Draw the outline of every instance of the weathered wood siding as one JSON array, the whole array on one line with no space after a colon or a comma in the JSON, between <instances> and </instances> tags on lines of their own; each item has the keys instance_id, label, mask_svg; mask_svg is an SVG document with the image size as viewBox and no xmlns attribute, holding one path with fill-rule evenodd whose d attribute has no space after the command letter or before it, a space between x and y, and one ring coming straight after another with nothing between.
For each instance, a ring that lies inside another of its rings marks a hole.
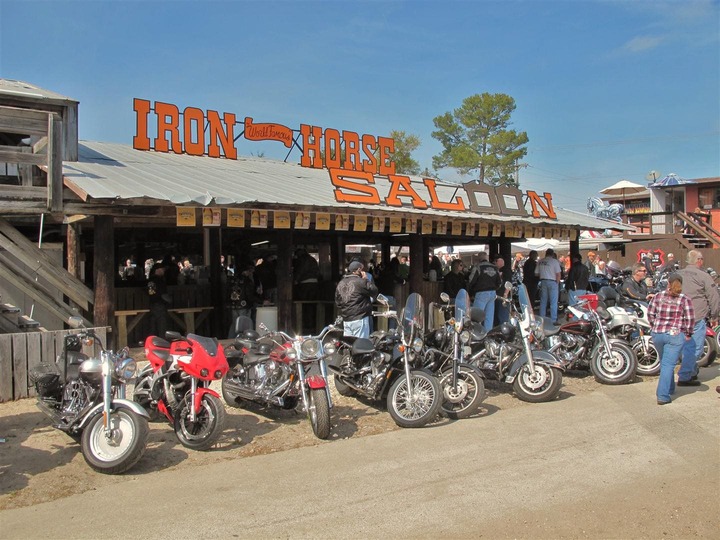
<instances>
[{"instance_id":1,"label":"weathered wood siding","mask_svg":"<svg viewBox=\"0 0 720 540\"><path fill-rule=\"evenodd\" d=\"M32 368L41 363L53 363L62 350L64 336L68 334L77 333L77 330L60 330L56 331L4 334L0 334L0 402L35 396L35 392L31 387L28 375ZM94 329L104 344L107 336L107 327Z\"/></svg>"}]
</instances>

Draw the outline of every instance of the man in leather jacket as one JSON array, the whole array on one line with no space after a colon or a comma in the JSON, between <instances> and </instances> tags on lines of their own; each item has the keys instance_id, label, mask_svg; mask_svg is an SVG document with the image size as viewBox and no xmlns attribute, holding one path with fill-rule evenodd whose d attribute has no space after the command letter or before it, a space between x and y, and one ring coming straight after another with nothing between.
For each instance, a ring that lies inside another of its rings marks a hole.
<instances>
[{"instance_id":1,"label":"man in leather jacket","mask_svg":"<svg viewBox=\"0 0 720 540\"><path fill-rule=\"evenodd\" d=\"M335 301L338 311L344 322L344 335L368 338L370 333L370 322L372 314L372 300L378 293L377 287L367 279L363 264L358 261L352 261L348 267L348 272L337 285L335 296Z\"/></svg>"},{"instance_id":2,"label":"man in leather jacket","mask_svg":"<svg viewBox=\"0 0 720 540\"><path fill-rule=\"evenodd\" d=\"M648 288L645 279L647 275L647 269L643 263L637 263L633 266L631 276L625 279L620 288L621 294L629 298L645 302L649 302L655 294L649 294Z\"/></svg>"}]
</instances>

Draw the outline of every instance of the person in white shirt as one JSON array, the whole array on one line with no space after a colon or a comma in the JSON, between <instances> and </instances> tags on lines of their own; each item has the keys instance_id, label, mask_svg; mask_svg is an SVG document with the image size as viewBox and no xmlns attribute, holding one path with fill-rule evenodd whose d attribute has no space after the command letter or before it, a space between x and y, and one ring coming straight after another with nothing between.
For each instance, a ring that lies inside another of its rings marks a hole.
<instances>
[{"instance_id":1,"label":"person in white shirt","mask_svg":"<svg viewBox=\"0 0 720 540\"><path fill-rule=\"evenodd\" d=\"M555 257L555 253L553 249L548 249L545 253L545 257L538 262L535 272L539 279L540 307L540 316L547 316L548 301L550 305L550 317L553 322L557 322L558 314L559 284L562 276L562 270L559 262Z\"/></svg>"}]
</instances>

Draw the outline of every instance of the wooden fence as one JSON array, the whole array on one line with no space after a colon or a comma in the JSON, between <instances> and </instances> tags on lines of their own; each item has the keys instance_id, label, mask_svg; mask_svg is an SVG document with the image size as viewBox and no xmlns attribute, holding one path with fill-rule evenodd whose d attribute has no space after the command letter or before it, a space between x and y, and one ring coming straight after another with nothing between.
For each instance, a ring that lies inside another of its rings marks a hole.
<instances>
[{"instance_id":1,"label":"wooden fence","mask_svg":"<svg viewBox=\"0 0 720 540\"><path fill-rule=\"evenodd\" d=\"M4 334L0 334L0 402L20 399L35 396L35 391L31 386L28 374L32 368L41 363L53 363L62 350L64 337L68 334L77 333L77 329L65 330ZM108 327L102 327L94 329L104 344L105 343Z\"/></svg>"}]
</instances>

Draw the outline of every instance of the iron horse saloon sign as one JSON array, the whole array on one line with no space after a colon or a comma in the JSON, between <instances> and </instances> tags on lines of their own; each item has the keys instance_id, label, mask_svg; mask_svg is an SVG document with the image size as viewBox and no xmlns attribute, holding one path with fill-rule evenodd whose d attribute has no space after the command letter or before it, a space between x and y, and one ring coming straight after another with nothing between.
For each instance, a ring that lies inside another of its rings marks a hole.
<instances>
[{"instance_id":1,"label":"iron horse saloon sign","mask_svg":"<svg viewBox=\"0 0 720 540\"><path fill-rule=\"evenodd\" d=\"M295 147L301 151L300 166L312 168L327 168L337 202L398 207L408 204L417 209L426 209L510 215L525 217L529 215L522 200L526 197L530 203L532 217L556 218L551 194L528 191L524 194L517 188L505 186L498 187L472 182L459 185L438 184L435 179L423 178L421 186L405 175L397 174L393 160L394 140L390 138L303 124L298 131L276 123L255 123L253 118L246 117L239 123L235 114L189 107L181 111L176 105L135 98L133 103L136 119L136 133L132 141L134 149L231 159L237 159L236 139L241 136L250 141L272 140L283 144L291 151ZM388 185L381 194L375 176L387 177Z\"/></svg>"}]
</instances>

